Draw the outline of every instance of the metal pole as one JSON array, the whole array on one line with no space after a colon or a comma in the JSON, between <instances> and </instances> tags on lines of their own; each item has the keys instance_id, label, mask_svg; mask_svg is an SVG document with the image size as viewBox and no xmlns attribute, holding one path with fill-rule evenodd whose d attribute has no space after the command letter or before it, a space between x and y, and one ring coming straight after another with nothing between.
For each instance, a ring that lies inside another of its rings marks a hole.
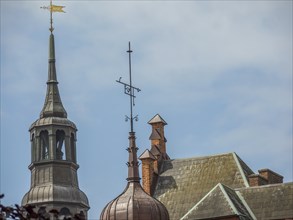
<instances>
[{"instance_id":1,"label":"metal pole","mask_svg":"<svg viewBox=\"0 0 293 220\"><path fill-rule=\"evenodd\" d=\"M127 51L129 54L129 71L130 87L130 118L131 128L131 132L133 132L133 99L134 93L133 95L132 81L131 66L131 52L132 54L130 43L129 41L129 50Z\"/></svg>"},{"instance_id":2,"label":"metal pole","mask_svg":"<svg viewBox=\"0 0 293 220\"><path fill-rule=\"evenodd\" d=\"M50 29L49 29L51 32L52 33L54 29L53 26L52 10L52 0L50 0L50 10L49 8L50 12Z\"/></svg>"}]
</instances>

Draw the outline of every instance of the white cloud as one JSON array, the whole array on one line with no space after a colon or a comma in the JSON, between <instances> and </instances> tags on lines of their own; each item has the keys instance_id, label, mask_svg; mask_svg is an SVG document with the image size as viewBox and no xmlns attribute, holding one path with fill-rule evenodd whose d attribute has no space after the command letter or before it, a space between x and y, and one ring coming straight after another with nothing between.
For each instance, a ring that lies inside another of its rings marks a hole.
<instances>
[{"instance_id":1,"label":"white cloud","mask_svg":"<svg viewBox=\"0 0 293 220\"><path fill-rule=\"evenodd\" d=\"M176 158L236 151L255 171L266 166L283 174L287 180L292 180L292 169L287 167L292 157L292 1L264 1L218 2L186 1L182 2L170 1L149 2L119 1L59 1L60 5L66 5L65 14L54 13L55 39L59 87L63 103L71 119L76 123L79 130L78 142L81 183L90 198L92 208L90 214L92 218L98 216L101 209L124 186L122 178L127 168L123 166L128 154L122 150L126 147L128 125L123 122L123 115L128 113L128 99L123 93L123 88L115 82L121 75L126 82L128 78L128 57L126 53L128 40L132 42L133 51L132 62L134 84L143 90L137 96L135 112L140 115L140 122L135 125L141 150L150 145L148 138L150 129L146 122L156 113L160 113L169 124L166 130L169 152L172 157ZM3 1L1 5L1 132L1 145L20 147L29 150L28 127L38 116L43 104L47 77L47 68L49 13L38 8L44 5L48 5L48 1ZM89 165L96 170L110 160L103 155L109 155L109 148L113 155L112 166L119 174L111 177L115 183L116 188L106 193L102 192L104 182L99 180L100 174L87 172ZM4 189L13 202L22 195L13 195L5 176L1 181ZM18 168L10 161L5 158L4 166L9 167L17 174ZM29 159L17 156L17 160L24 166L28 165ZM25 173L27 185L22 188L23 194L28 188L29 174ZM12 126L16 123L23 124L22 128ZM4 150L11 153L9 146Z\"/></svg>"}]
</instances>

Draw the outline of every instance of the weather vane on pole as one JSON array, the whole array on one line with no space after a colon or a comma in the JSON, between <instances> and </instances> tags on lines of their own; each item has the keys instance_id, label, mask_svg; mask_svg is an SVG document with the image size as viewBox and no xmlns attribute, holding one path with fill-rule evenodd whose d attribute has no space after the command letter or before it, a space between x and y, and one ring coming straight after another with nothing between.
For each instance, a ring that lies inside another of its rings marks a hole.
<instances>
[{"instance_id":1,"label":"weather vane on pole","mask_svg":"<svg viewBox=\"0 0 293 220\"><path fill-rule=\"evenodd\" d=\"M127 52L128 54L129 52L129 84L122 82L121 81L122 77L118 78L120 79L115 81L124 85L124 93L128 95L129 95L130 99L130 117L126 116L126 121L130 120L131 133L132 131L133 133L133 120L138 120L138 116L137 114L134 118L133 115L133 107L135 104L134 99L137 97L134 95L135 91L139 92L141 91L140 89L133 86L132 87L132 82L131 65L131 54L133 51L131 50L130 41L129 44L129 48Z\"/></svg>"},{"instance_id":2,"label":"weather vane on pole","mask_svg":"<svg viewBox=\"0 0 293 220\"><path fill-rule=\"evenodd\" d=\"M44 6L40 8L45 9L46 9L50 11L50 27L49 29L51 33L52 33L54 29L53 26L53 20L52 13L55 12L61 12L65 13L66 12L62 9L66 6L60 6L54 5L52 4L52 0L50 0L50 6Z\"/></svg>"}]
</instances>

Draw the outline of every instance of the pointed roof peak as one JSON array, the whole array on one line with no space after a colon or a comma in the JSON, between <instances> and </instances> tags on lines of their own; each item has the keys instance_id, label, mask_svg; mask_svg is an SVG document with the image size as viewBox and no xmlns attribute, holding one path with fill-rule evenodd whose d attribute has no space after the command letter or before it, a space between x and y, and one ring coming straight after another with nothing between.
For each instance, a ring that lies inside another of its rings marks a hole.
<instances>
[{"instance_id":1,"label":"pointed roof peak","mask_svg":"<svg viewBox=\"0 0 293 220\"><path fill-rule=\"evenodd\" d=\"M156 114L148 123L148 124L163 123L165 125L167 125L167 122L158 114Z\"/></svg>"},{"instance_id":2,"label":"pointed roof peak","mask_svg":"<svg viewBox=\"0 0 293 220\"><path fill-rule=\"evenodd\" d=\"M147 148L139 157L140 160L145 159L150 159L155 160L155 157Z\"/></svg>"},{"instance_id":3,"label":"pointed roof peak","mask_svg":"<svg viewBox=\"0 0 293 220\"><path fill-rule=\"evenodd\" d=\"M181 220L188 219L209 219L215 216L220 216L222 217L235 215L244 217L246 219L253 219L250 214L248 210L246 205L238 195L236 191L225 185L221 183L219 183L212 189L196 204L181 218ZM208 212L212 209L213 211Z\"/></svg>"},{"instance_id":4,"label":"pointed roof peak","mask_svg":"<svg viewBox=\"0 0 293 220\"><path fill-rule=\"evenodd\" d=\"M40 114L40 118L51 117L56 117L67 118L67 113L64 107L63 106L59 92L58 85L56 69L55 62L55 49L54 40L54 36L51 32L49 39L49 47L48 68L48 73L47 90L45 102L42 110Z\"/></svg>"}]
</instances>

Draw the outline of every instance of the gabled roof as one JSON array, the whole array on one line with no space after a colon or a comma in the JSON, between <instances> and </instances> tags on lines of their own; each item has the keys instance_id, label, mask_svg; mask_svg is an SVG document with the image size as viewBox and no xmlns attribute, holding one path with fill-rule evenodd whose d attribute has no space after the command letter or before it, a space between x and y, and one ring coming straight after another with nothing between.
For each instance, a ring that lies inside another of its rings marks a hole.
<instances>
[{"instance_id":1,"label":"gabled roof","mask_svg":"<svg viewBox=\"0 0 293 220\"><path fill-rule=\"evenodd\" d=\"M218 217L224 217L237 216L241 219L253 219L248 211L245 203L243 203L234 190L220 183L219 183L207 194L188 212L180 219L183 220L210 219Z\"/></svg>"},{"instance_id":2,"label":"gabled roof","mask_svg":"<svg viewBox=\"0 0 293 220\"><path fill-rule=\"evenodd\" d=\"M253 174L253 171L234 153L224 154L204 157L200 157L185 159L168 160L163 162L161 168L154 194L154 197L161 201L166 206L169 211L170 219L178 220L182 217L207 194L213 187L219 183L222 183L232 188L236 188L249 187L246 175Z\"/></svg>"},{"instance_id":3,"label":"gabled roof","mask_svg":"<svg viewBox=\"0 0 293 220\"><path fill-rule=\"evenodd\" d=\"M148 122L149 124L160 123L160 122L163 123L165 125L167 125L167 122L158 114L157 114Z\"/></svg>"},{"instance_id":4,"label":"gabled roof","mask_svg":"<svg viewBox=\"0 0 293 220\"><path fill-rule=\"evenodd\" d=\"M288 183L276 184L245 188L237 189L244 199L252 211L255 215L257 219L293 219L293 182Z\"/></svg>"}]
</instances>

